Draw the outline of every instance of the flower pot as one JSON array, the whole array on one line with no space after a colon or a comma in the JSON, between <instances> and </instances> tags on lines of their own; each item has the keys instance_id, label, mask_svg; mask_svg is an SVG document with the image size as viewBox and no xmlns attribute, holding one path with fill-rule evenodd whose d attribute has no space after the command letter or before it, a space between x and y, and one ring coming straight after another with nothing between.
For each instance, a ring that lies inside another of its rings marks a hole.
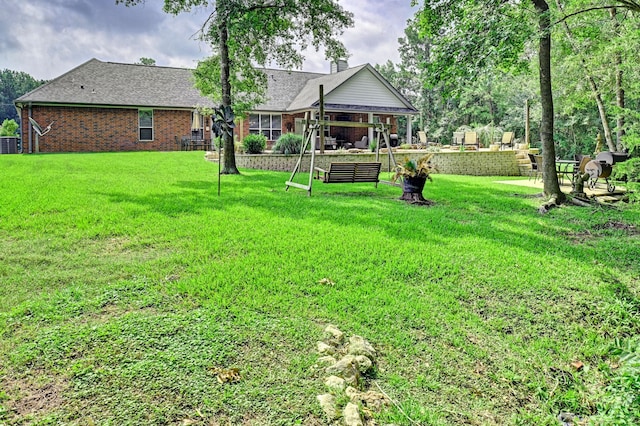
<instances>
[{"instance_id":1,"label":"flower pot","mask_svg":"<svg viewBox=\"0 0 640 426\"><path fill-rule=\"evenodd\" d=\"M403 192L408 193L417 193L421 194L423 190L427 177L422 177L417 176L415 177L403 177Z\"/></svg>"}]
</instances>

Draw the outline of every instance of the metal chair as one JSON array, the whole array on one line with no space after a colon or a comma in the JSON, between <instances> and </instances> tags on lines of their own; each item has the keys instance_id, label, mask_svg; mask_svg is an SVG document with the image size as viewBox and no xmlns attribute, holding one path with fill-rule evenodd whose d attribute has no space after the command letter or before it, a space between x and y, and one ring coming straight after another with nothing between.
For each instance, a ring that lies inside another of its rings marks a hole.
<instances>
[{"instance_id":1,"label":"metal chair","mask_svg":"<svg viewBox=\"0 0 640 426\"><path fill-rule=\"evenodd\" d=\"M531 167L529 175L529 179L530 181L532 175L535 173L534 182L534 184L537 180L539 174L542 174L542 156L540 155L536 155L529 153L528 155L531 163Z\"/></svg>"}]
</instances>

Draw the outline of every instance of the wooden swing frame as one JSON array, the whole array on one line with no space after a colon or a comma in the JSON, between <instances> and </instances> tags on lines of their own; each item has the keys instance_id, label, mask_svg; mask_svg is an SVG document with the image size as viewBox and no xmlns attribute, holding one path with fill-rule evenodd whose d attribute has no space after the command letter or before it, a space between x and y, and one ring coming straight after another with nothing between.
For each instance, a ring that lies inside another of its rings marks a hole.
<instances>
[{"instance_id":1,"label":"wooden swing frame","mask_svg":"<svg viewBox=\"0 0 640 426\"><path fill-rule=\"evenodd\" d=\"M310 120L308 111L303 122L303 142L299 157L289 179L285 184L285 191L292 187L302 189L307 191L309 196L311 196L313 181L313 175L315 167L315 155L316 150L313 141L318 130L326 126L356 128L374 128L376 144L376 162L380 162L380 146L383 138L386 145L388 154L389 166L389 171L397 166L390 144L390 135L391 123L367 123L321 120ZM301 164L308 149L310 149L311 153L309 172L309 180L307 185L294 182L295 175L300 171ZM380 183L388 184L397 186L394 182L380 180ZM321 136L320 145L322 147L323 141ZM325 116L321 111L320 116Z\"/></svg>"}]
</instances>

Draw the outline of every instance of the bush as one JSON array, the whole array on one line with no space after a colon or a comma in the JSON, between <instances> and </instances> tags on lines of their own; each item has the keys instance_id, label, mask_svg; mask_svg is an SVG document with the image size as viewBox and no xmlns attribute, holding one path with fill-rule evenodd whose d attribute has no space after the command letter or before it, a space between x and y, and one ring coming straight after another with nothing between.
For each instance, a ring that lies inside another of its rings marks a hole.
<instances>
[{"instance_id":1,"label":"bush","mask_svg":"<svg viewBox=\"0 0 640 426\"><path fill-rule=\"evenodd\" d=\"M244 138L243 143L243 149L245 153L250 154L259 154L263 152L266 146L266 142L267 140L265 136L260 134L251 134Z\"/></svg>"},{"instance_id":2,"label":"bush","mask_svg":"<svg viewBox=\"0 0 640 426\"><path fill-rule=\"evenodd\" d=\"M288 154L299 154L301 151L303 140L302 136L294 133L287 133L280 136L273 147L272 151L275 153Z\"/></svg>"},{"instance_id":3,"label":"bush","mask_svg":"<svg viewBox=\"0 0 640 426\"><path fill-rule=\"evenodd\" d=\"M613 169L613 179L625 182L627 188L630 201L635 202L640 202L640 157L636 157L615 165Z\"/></svg>"},{"instance_id":4,"label":"bush","mask_svg":"<svg viewBox=\"0 0 640 426\"><path fill-rule=\"evenodd\" d=\"M15 136L19 126L15 120L11 119L5 119L0 127L0 136Z\"/></svg>"}]
</instances>

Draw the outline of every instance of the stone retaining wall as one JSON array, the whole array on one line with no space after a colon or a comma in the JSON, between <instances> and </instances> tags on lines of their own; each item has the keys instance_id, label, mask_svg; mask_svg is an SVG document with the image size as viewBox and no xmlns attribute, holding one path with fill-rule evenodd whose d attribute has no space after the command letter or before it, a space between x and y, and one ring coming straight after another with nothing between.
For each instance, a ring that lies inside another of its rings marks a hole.
<instances>
[{"instance_id":1,"label":"stone retaining wall","mask_svg":"<svg viewBox=\"0 0 640 426\"><path fill-rule=\"evenodd\" d=\"M436 153L431 161L438 168L438 172L444 174L451 174L485 176L520 176L520 172L514 150L504 150L502 151L445 151ZM236 165L241 168L292 172L300 155L264 154L251 155L241 154L236 154ZM375 153L351 153L343 151L335 151L322 154L316 154L315 165L328 170L330 162L362 162L375 161ZM394 152L394 157L399 164L409 158L416 159L424 155L424 151L405 150ZM382 170L389 171L389 158L387 153L381 153L380 158L383 165ZM301 171L308 172L310 161L310 154L304 157Z\"/></svg>"}]
</instances>

